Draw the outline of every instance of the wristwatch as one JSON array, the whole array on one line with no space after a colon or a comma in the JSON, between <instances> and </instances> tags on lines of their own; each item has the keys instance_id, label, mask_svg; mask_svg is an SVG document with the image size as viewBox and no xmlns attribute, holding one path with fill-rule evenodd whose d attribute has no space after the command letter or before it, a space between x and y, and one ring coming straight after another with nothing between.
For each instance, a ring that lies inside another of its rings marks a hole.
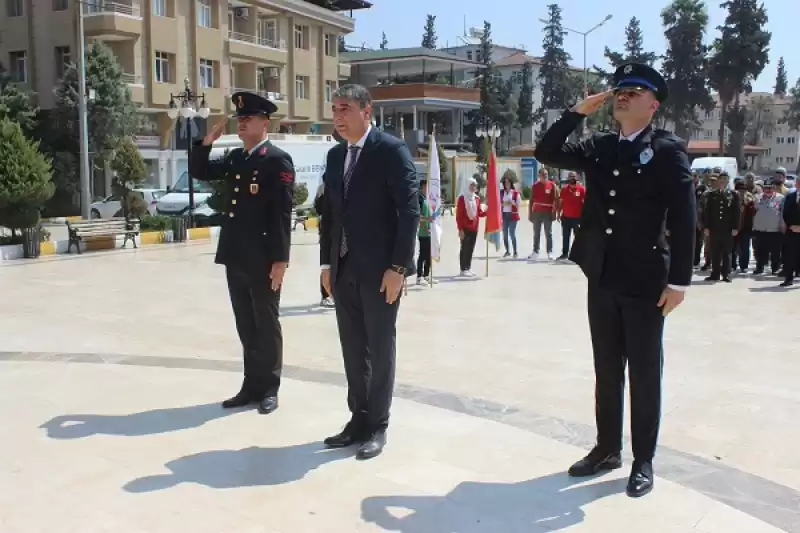
<instances>
[{"instance_id":1,"label":"wristwatch","mask_svg":"<svg viewBox=\"0 0 800 533\"><path fill-rule=\"evenodd\" d=\"M405 275L407 271L408 270L404 267L396 265L392 265L389 269L401 275Z\"/></svg>"}]
</instances>

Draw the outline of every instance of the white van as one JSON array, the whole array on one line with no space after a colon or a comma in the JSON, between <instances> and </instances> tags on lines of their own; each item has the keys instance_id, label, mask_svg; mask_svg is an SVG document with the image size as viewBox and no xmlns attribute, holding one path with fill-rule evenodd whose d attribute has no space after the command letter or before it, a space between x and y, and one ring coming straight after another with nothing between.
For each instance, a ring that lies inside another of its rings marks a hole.
<instances>
[{"instance_id":1,"label":"white van","mask_svg":"<svg viewBox=\"0 0 800 533\"><path fill-rule=\"evenodd\" d=\"M736 177L739 177L739 171L736 158L732 157L700 157L693 160L691 164L691 170L701 172L707 169L719 168L727 172L730 177L728 184L728 187L732 189L734 185L733 182Z\"/></svg>"},{"instance_id":2,"label":"white van","mask_svg":"<svg viewBox=\"0 0 800 533\"><path fill-rule=\"evenodd\" d=\"M309 193L306 202L301 207L311 207L324 172L327 153L337 142L332 135L303 135L274 133L269 135L270 142L285 151L292 157L295 167L297 184L305 184ZM184 172L169 193L162 197L157 204L157 212L162 215L175 216L185 215L189 207L189 192L188 173ZM206 203L214 191L210 182L204 182L193 179L195 209L193 213L198 219L212 216L216 213ZM222 158L227 151L242 146L242 142L237 135L223 135L213 144L210 159Z\"/></svg>"}]
</instances>

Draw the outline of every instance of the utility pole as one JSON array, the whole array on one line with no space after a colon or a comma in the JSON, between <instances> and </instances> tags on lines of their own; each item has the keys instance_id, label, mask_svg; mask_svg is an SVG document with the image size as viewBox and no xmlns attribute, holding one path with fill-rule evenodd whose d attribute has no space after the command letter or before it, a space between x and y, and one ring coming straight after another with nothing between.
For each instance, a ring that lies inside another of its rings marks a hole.
<instances>
[{"instance_id":1,"label":"utility pole","mask_svg":"<svg viewBox=\"0 0 800 533\"><path fill-rule=\"evenodd\" d=\"M90 218L90 211L91 197L90 182L91 178L89 162L88 130L87 117L87 103L88 95L86 85L85 52L83 9L83 2L75 2L78 21L78 72L79 76L78 83L78 103L80 146L80 192L81 214L84 219Z\"/></svg>"}]
</instances>

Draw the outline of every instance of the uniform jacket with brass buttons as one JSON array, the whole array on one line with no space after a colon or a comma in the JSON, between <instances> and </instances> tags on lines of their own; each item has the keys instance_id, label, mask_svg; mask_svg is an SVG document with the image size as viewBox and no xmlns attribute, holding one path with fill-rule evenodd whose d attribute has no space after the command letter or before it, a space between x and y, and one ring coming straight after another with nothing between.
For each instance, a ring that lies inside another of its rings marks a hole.
<instances>
[{"instance_id":1,"label":"uniform jacket with brass buttons","mask_svg":"<svg viewBox=\"0 0 800 533\"><path fill-rule=\"evenodd\" d=\"M582 171L585 175L587 193L580 226L570 256L582 269L590 282L634 296L657 298L667 285L687 286L691 283L696 219L696 200L685 142L669 132L648 127L631 142L621 142L617 133L595 133L584 141L573 143L566 141L584 119L583 115L569 111L550 127L536 147L535 156L539 162L560 168ZM666 243L665 230L670 231L670 245Z\"/></svg>"},{"instance_id":2,"label":"uniform jacket with brass buttons","mask_svg":"<svg viewBox=\"0 0 800 533\"><path fill-rule=\"evenodd\" d=\"M721 190L713 190L708 192L705 203L703 226L713 232L722 232L729 233L735 230L739 231L741 222L741 213L740 200L737 193L726 188Z\"/></svg>"},{"instance_id":3,"label":"uniform jacket with brass buttons","mask_svg":"<svg viewBox=\"0 0 800 533\"><path fill-rule=\"evenodd\" d=\"M265 272L272 262L289 262L291 238L291 220L295 175L294 165L289 154L267 141L251 154L246 154L242 148L233 149L221 159L209 160L211 147L197 143L193 148L189 165L189 173L198 180L225 180L225 206L221 214L223 219L215 262L248 271Z\"/></svg>"}]
</instances>

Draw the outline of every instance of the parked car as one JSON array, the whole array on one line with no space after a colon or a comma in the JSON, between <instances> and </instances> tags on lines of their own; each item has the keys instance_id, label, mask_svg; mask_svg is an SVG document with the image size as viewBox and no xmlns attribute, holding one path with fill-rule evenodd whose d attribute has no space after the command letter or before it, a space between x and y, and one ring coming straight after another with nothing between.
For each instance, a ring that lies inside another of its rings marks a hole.
<instances>
[{"instance_id":1,"label":"parked car","mask_svg":"<svg viewBox=\"0 0 800 533\"><path fill-rule=\"evenodd\" d=\"M122 216L122 209L119 196L112 194L104 199L91 204L90 215L92 219L110 218L115 217ZM168 192L163 189L133 189L132 192L139 195L148 205L148 212L152 215L157 214L156 207L159 199Z\"/></svg>"}]
</instances>

